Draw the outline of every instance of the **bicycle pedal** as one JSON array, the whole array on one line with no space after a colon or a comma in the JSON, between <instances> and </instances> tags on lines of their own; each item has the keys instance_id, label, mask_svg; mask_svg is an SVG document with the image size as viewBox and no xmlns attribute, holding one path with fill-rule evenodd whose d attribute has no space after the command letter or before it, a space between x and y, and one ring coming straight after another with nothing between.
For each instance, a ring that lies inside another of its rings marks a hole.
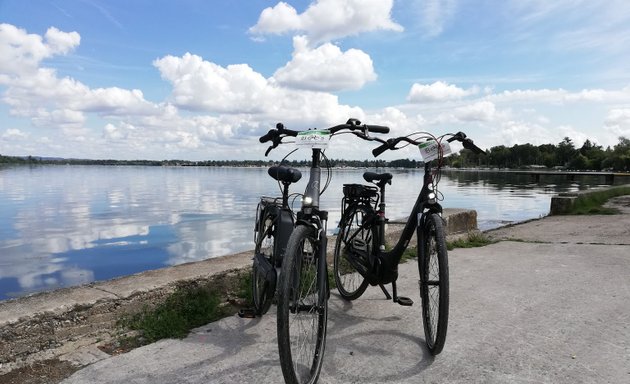
<instances>
[{"instance_id":1,"label":"bicycle pedal","mask_svg":"<svg viewBox=\"0 0 630 384\"><path fill-rule=\"evenodd\" d=\"M395 303L396 301L399 305L406 306L412 306L413 304L413 300L407 297L402 297L400 296L396 298Z\"/></svg>"},{"instance_id":2,"label":"bicycle pedal","mask_svg":"<svg viewBox=\"0 0 630 384\"><path fill-rule=\"evenodd\" d=\"M247 309L240 309L238 313L238 316L241 318L256 318L256 313L255 309L251 309L249 308Z\"/></svg>"}]
</instances>

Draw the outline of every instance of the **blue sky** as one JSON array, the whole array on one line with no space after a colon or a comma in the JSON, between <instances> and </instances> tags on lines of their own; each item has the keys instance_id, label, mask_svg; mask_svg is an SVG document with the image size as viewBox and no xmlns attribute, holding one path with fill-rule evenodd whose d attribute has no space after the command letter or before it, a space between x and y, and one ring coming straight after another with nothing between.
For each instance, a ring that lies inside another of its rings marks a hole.
<instances>
[{"instance_id":1,"label":"blue sky","mask_svg":"<svg viewBox=\"0 0 630 384\"><path fill-rule=\"evenodd\" d=\"M481 146L557 143L568 135L579 147L586 138L604 146L617 144L619 136L630 137L630 4L626 0L486 1L435 0L340 0L294 1L222 0L210 1L68 0L46 1L0 0L0 154L123 159L262 159L266 147L256 139L280 121L292 129L332 126L354 116L366 123L390 125L394 136L422 130L437 134L463 130ZM330 158L370 158L370 144L340 136L330 145ZM414 151L388 154L390 158L418 156ZM289 146L271 156L275 159L288 151Z\"/></svg>"}]
</instances>

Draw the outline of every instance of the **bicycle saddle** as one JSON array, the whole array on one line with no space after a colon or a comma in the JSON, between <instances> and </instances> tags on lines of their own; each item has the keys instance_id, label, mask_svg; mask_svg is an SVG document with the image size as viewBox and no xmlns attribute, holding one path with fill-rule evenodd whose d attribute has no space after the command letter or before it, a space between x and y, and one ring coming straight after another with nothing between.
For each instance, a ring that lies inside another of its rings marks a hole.
<instances>
[{"instance_id":1,"label":"bicycle saddle","mask_svg":"<svg viewBox=\"0 0 630 384\"><path fill-rule=\"evenodd\" d=\"M372 182L377 181L391 184L391 180L393 176L391 173L382 173L382 174L371 172L365 172L363 175L364 180L368 182Z\"/></svg>"},{"instance_id":2,"label":"bicycle saddle","mask_svg":"<svg viewBox=\"0 0 630 384\"><path fill-rule=\"evenodd\" d=\"M273 179L283 182L290 183L294 183L300 180L302 176L301 172L297 169L283 166L273 166L269 168L268 173Z\"/></svg>"}]
</instances>

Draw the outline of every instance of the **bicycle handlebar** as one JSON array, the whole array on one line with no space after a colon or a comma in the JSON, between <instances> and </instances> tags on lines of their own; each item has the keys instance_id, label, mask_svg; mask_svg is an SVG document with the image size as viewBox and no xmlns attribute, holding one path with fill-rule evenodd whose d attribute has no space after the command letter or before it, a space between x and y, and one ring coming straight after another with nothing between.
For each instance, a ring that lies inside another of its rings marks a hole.
<instances>
[{"instance_id":1,"label":"bicycle handlebar","mask_svg":"<svg viewBox=\"0 0 630 384\"><path fill-rule=\"evenodd\" d=\"M369 132L380 133L389 133L390 128L386 126L372 125L365 125L365 126Z\"/></svg>"},{"instance_id":2,"label":"bicycle handlebar","mask_svg":"<svg viewBox=\"0 0 630 384\"><path fill-rule=\"evenodd\" d=\"M404 141L409 143L415 145L421 144L421 142L412 139L407 136L400 137L389 139L376 148L372 150L373 156L377 157L387 150L397 150L396 146L399 142ZM463 132L458 132L447 139L447 142L457 141L462 142L464 148L471 150L477 154L485 154L485 151L478 147L474 144L473 140L469 139Z\"/></svg>"},{"instance_id":3,"label":"bicycle handlebar","mask_svg":"<svg viewBox=\"0 0 630 384\"><path fill-rule=\"evenodd\" d=\"M377 147L372 150L373 156L376 157L380 156L382 153L389 149L390 149L390 141L393 139L389 139L388 141Z\"/></svg>"},{"instance_id":4,"label":"bicycle handlebar","mask_svg":"<svg viewBox=\"0 0 630 384\"><path fill-rule=\"evenodd\" d=\"M282 138L289 136L294 137L298 135L299 131L286 129L282 123L277 123L276 128L270 130L258 139L262 143L272 141L272 145L266 150L265 155L266 157L270 151L282 143ZM367 131L377 133L389 133L389 128L385 126L361 124L361 123L358 119L350 118L346 123L327 128L326 129L332 134L345 129L352 131L359 130L363 132ZM367 140L373 140L363 133L358 133L352 132L356 135Z\"/></svg>"}]
</instances>

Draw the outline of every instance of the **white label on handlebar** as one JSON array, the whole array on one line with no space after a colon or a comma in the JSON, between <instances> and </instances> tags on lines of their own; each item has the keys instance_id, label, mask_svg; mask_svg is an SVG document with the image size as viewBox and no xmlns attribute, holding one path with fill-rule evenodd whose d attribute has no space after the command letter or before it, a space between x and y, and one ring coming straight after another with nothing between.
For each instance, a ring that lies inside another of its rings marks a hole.
<instances>
[{"instance_id":1,"label":"white label on handlebar","mask_svg":"<svg viewBox=\"0 0 630 384\"><path fill-rule=\"evenodd\" d=\"M309 130L298 132L296 139L296 145L299 147L307 147L325 149L327 148L331 136L329 130Z\"/></svg>"},{"instance_id":2,"label":"white label on handlebar","mask_svg":"<svg viewBox=\"0 0 630 384\"><path fill-rule=\"evenodd\" d=\"M438 158L439 152L438 154L438 144L435 140L430 140L426 142L418 145L423 161L427 162ZM443 141L439 145L442 149L442 156L445 157L452 153L450 145L447 141Z\"/></svg>"}]
</instances>

